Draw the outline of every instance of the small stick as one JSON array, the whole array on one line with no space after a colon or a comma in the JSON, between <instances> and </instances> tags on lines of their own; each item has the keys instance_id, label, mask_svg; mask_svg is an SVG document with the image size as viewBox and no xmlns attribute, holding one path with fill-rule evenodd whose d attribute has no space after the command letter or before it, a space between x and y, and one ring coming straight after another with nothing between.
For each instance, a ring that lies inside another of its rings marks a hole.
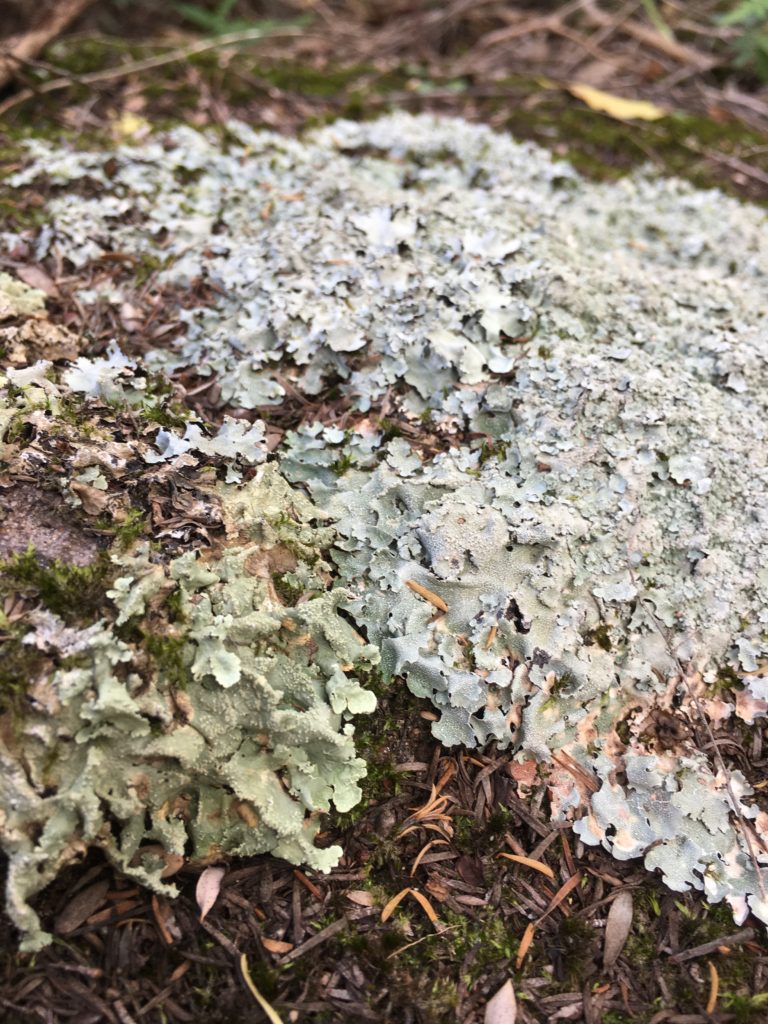
<instances>
[{"instance_id":1,"label":"small stick","mask_svg":"<svg viewBox=\"0 0 768 1024\"><path fill-rule=\"evenodd\" d=\"M729 936L718 938L690 949L679 952L670 956L669 960L675 963L680 963L716 952L722 946L729 947L743 944L752 941L756 935L753 929L744 929Z\"/></svg>"}]
</instances>

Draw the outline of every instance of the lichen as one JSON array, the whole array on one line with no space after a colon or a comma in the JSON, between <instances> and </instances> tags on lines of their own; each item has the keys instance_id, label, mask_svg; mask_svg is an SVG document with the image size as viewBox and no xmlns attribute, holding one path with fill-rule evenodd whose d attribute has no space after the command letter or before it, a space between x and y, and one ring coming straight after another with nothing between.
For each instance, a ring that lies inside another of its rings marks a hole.
<instances>
[{"instance_id":1,"label":"lichen","mask_svg":"<svg viewBox=\"0 0 768 1024\"><path fill-rule=\"evenodd\" d=\"M83 265L113 245L138 259L163 256L162 283L179 287L204 277L217 287L216 301L182 313L187 334L146 357L147 365L217 377L222 404L250 410L282 402L288 387L311 399L333 382L345 407L344 428L312 423L287 431L279 457L286 476L305 486L338 532L333 555L346 613L380 646L385 673L404 675L414 693L431 699L440 713L434 734L447 744L499 742L543 763L553 818L573 823L583 842L603 845L618 857L643 856L677 890L693 887L768 920L768 910L742 830L748 820L763 844L768 820L745 780L732 772L732 786L696 739L701 706L717 721L728 709L715 700L720 672L728 666L744 686L731 708L747 722L766 715L765 661L768 651L766 395L766 220L761 210L642 171L617 183L591 184L541 151L464 122L398 114L367 125L340 122L297 141L231 124L228 145L185 128L111 154L108 175L100 152L58 153L37 146L31 165L12 179L21 187L41 172L62 184L87 176L101 185L98 199L53 198L41 250ZM218 618L199 634L191 675L216 667L232 692L241 678ZM158 437L158 458L189 458L194 438L178 432ZM154 599L123 583L124 607L149 607ZM429 445L411 443L422 427L432 432ZM399 438L381 422L386 417L404 427ZM346 699L340 677L332 702Z\"/></svg>"},{"instance_id":2,"label":"lichen","mask_svg":"<svg viewBox=\"0 0 768 1024\"><path fill-rule=\"evenodd\" d=\"M95 845L125 872L157 891L174 891L165 878L187 858L201 861L267 852L325 871L337 862L341 848L315 846L321 814L333 805L345 812L359 800L366 765L355 753L351 716L372 711L376 701L354 675L379 660L337 610L345 592L331 590L325 553L335 537L332 529L317 523L324 516L282 478L275 465L263 465L262 430L228 423L212 438L190 422L186 447L176 453L126 429L119 455L145 465L170 460L178 485L184 472L219 510L218 532L212 546L155 549L137 533L128 547L116 541L94 566L43 565L31 549L5 563L4 592L27 605L22 615L17 606L12 664L28 649L35 670L20 693L14 679L14 705L0 713L0 843L8 856L7 907L29 950L49 940L29 902L61 869ZM104 398L133 407L143 378L126 359L82 359L58 373L50 364L8 374L13 379L0 394L0 404L34 421L63 454L59 476L87 487L67 451L75 428L55 411L71 385L87 384L80 417L98 421ZM105 493L121 487L120 462L101 449ZM273 581L288 574L301 593L289 606L281 600ZM251 469L244 483L238 461Z\"/></svg>"}]
</instances>

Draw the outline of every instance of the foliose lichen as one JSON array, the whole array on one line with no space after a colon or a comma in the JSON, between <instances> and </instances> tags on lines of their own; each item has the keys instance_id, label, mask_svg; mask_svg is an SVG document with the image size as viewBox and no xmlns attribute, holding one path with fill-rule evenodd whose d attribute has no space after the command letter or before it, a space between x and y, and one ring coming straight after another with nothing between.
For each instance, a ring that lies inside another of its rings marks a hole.
<instances>
[{"instance_id":1,"label":"foliose lichen","mask_svg":"<svg viewBox=\"0 0 768 1024\"><path fill-rule=\"evenodd\" d=\"M375 697L358 683L354 668L373 665L379 656L337 612L344 591L330 591L326 552L335 537L332 528L318 524L325 516L265 461L259 430L228 423L212 438L191 422L182 440L153 442L136 434L121 442L122 463L144 457L145 474L162 462L159 472L195 480L203 506L218 508L218 519L209 544L157 546L144 538L124 552L117 544L110 549L111 581L96 621L66 622L39 598L14 625L23 646L44 657L15 707L0 714L0 843L8 857L7 908L23 935L22 949L37 949L49 939L28 901L64 867L95 845L127 874L158 891L174 891L165 879L187 859L203 862L266 851L326 871L337 862L341 848L315 846L322 811L351 808L360 798L365 764L355 753L351 716L374 709ZM130 361L114 353L106 359L85 360L62 370L50 364L9 371L0 381L0 407L66 449L74 426L60 419L60 403L75 391L84 393L79 418L99 420L100 396L133 403L143 389ZM120 490L121 460L91 437L105 470L85 484L107 496ZM75 486L84 451L74 469L66 453L57 475ZM278 592L287 580L298 598L286 604ZM10 463L32 452L6 443ZM238 456L253 467L244 482ZM226 482L230 470L239 482Z\"/></svg>"},{"instance_id":2,"label":"foliose lichen","mask_svg":"<svg viewBox=\"0 0 768 1024\"><path fill-rule=\"evenodd\" d=\"M222 401L248 410L281 402L287 386L313 397L331 380L348 406L343 428L309 423L285 435L280 464L336 522L334 558L349 614L368 631L389 674L402 673L415 693L432 699L440 714L434 733L447 744L498 742L546 765L553 818L572 821L580 838L623 857L642 855L677 890L693 887L768 921L764 884L754 866L767 865L768 818L737 771L727 785L698 710L714 724L733 714L751 723L767 713L768 602L766 488L768 477L767 231L764 212L644 171L614 184L590 184L541 151L464 122L396 114L368 125L340 122L297 141L231 124L228 146L187 129L111 154L108 175L103 153L55 154L40 146L15 182L25 185L43 171L60 184L88 175L103 188L98 199L54 199L40 249L82 264L114 245L128 253L162 255L164 285L208 278L218 289L217 301L184 312L186 335L147 357L147 365L217 376ZM384 415L395 415L415 439L428 428L430 445L385 439ZM742 687L731 701L720 698L717 681L726 668Z\"/></svg>"}]
</instances>

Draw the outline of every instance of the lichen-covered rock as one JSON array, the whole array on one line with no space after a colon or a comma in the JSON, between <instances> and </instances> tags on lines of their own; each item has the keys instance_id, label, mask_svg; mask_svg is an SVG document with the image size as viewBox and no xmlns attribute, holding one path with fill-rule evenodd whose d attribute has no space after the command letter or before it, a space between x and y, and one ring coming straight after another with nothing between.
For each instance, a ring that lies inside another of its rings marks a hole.
<instances>
[{"instance_id":1,"label":"lichen-covered rock","mask_svg":"<svg viewBox=\"0 0 768 1024\"><path fill-rule=\"evenodd\" d=\"M341 849L315 847L319 815L332 805L344 811L358 802L366 764L355 755L351 715L374 710L375 698L358 683L353 671L377 662L378 656L336 611L344 591L328 591L329 576L324 554L334 538L334 530L316 524L323 515L284 481L274 465L258 467L245 483L219 482L187 452L215 452L217 443L192 422L173 462L178 476L191 468L207 504L218 509L219 530L208 547L197 544L172 557L143 540L124 552L116 543L109 552L109 581L99 617L87 622L76 604L55 614L46 604L46 591L32 587L30 607L13 621L16 643L29 650L35 677L0 713L0 844L9 858L6 906L24 935L23 948L36 949L48 939L28 901L68 863L96 845L124 872L159 891L172 891L164 879L188 857L201 862L268 851L324 871L336 863ZM94 396L107 386L113 402L118 382L130 398L141 392L126 360L110 357L58 373L50 364L8 374L1 406L64 451L89 416L98 421L96 400L84 399L76 428L60 418L59 405L77 389ZM123 461L144 454L147 464L170 458L168 447L154 458L154 446L136 436L121 441ZM229 454L219 459L218 472L236 471L236 451L246 432L222 427ZM102 452L106 475L91 478L89 486L115 489L116 465ZM5 591L19 589L20 563L6 563ZM247 460L258 461L251 438L242 448ZM66 456L58 475L72 471Z\"/></svg>"},{"instance_id":2,"label":"lichen-covered rock","mask_svg":"<svg viewBox=\"0 0 768 1024\"><path fill-rule=\"evenodd\" d=\"M554 818L573 821L580 837L624 857L643 855L676 890L694 887L768 920L765 887L754 867L767 864L768 817L738 772L727 783L700 712L715 723L732 714L752 723L767 713L768 603L766 489L768 482L768 233L764 211L643 173L613 184L588 184L543 152L463 122L397 114L370 124L337 123L297 142L233 124L228 147L187 130L113 154L85 153L53 155L42 147L16 181L28 183L44 172L61 184L87 175L103 185L99 199L55 198L43 249L82 264L111 246L163 262L162 281L173 287L206 276L220 291L215 304L186 312L187 336L146 357L150 365L217 375L222 401L248 409L280 401L286 383L313 396L332 378L349 406L344 430L312 423L287 434L280 464L338 524L335 564L354 597L346 607L381 649L387 672L404 674L414 692L432 699L441 714L434 731L445 743L483 743L492 738L542 762ZM738 683L727 702L717 692L723 670ZM387 415L404 428L403 436L383 444Z\"/></svg>"}]
</instances>

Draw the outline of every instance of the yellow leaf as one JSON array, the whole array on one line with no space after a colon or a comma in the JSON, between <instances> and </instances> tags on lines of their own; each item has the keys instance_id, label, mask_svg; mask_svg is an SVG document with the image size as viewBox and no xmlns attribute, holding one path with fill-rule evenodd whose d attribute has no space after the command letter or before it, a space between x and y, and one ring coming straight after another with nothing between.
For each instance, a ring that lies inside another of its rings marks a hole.
<instances>
[{"instance_id":1,"label":"yellow leaf","mask_svg":"<svg viewBox=\"0 0 768 1024\"><path fill-rule=\"evenodd\" d=\"M641 100L630 100L608 93L585 84L573 83L568 86L568 90L572 95L581 100L592 109L603 112L618 120L631 120L635 119L649 121L657 120L667 115L667 111L649 102Z\"/></svg>"},{"instance_id":2,"label":"yellow leaf","mask_svg":"<svg viewBox=\"0 0 768 1024\"><path fill-rule=\"evenodd\" d=\"M125 111L115 123L115 131L120 140L126 140L132 137L137 136L146 135L151 127L148 121L142 117L130 111Z\"/></svg>"},{"instance_id":3,"label":"yellow leaf","mask_svg":"<svg viewBox=\"0 0 768 1024\"><path fill-rule=\"evenodd\" d=\"M248 966L246 954L242 954L240 958L240 968L242 976L249 990L258 1004L264 1012L271 1024L283 1024L282 1020L276 1012L258 990L252 979Z\"/></svg>"}]
</instances>

